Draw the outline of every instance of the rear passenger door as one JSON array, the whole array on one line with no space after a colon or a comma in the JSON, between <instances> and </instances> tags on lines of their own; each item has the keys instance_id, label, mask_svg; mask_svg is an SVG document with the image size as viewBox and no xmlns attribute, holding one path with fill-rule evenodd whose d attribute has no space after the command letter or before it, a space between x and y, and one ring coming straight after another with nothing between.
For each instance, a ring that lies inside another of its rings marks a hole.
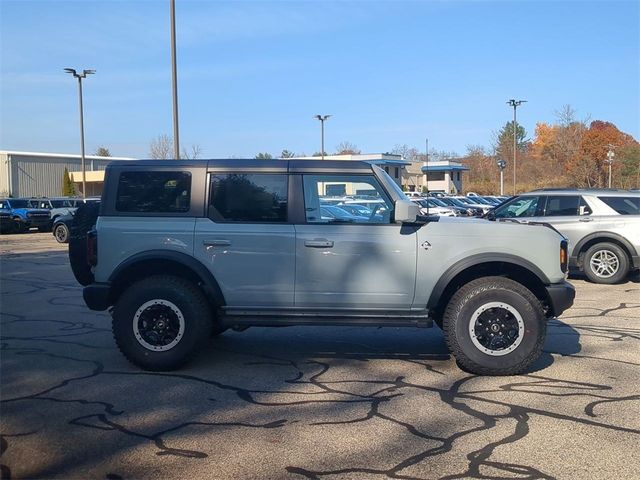
<instances>
[{"instance_id":1,"label":"rear passenger door","mask_svg":"<svg viewBox=\"0 0 640 480\"><path fill-rule=\"evenodd\" d=\"M544 217L539 219L552 225L566 237L568 238L571 250L584 235L584 232L594 228L594 223L599 223L591 215L592 211L590 207L580 195L548 195L544 207Z\"/></svg>"},{"instance_id":2,"label":"rear passenger door","mask_svg":"<svg viewBox=\"0 0 640 480\"><path fill-rule=\"evenodd\" d=\"M205 217L196 219L194 254L211 271L218 282L228 307L292 307L294 302L295 268L295 233L293 225L289 223L288 213L289 181L285 167L281 172L259 173L248 171L211 171L208 176L207 213Z\"/></svg>"}]
</instances>

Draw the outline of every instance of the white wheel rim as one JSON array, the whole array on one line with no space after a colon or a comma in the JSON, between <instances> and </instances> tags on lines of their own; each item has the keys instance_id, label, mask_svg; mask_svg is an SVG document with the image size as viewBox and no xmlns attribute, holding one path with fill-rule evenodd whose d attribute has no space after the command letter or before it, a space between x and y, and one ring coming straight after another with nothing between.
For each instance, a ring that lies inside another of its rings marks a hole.
<instances>
[{"instance_id":1,"label":"white wheel rim","mask_svg":"<svg viewBox=\"0 0 640 480\"><path fill-rule=\"evenodd\" d=\"M597 276L601 278L610 278L618 272L620 264L618 256L610 250L599 250L593 254L590 260L590 267L592 272Z\"/></svg>"},{"instance_id":2,"label":"white wheel rim","mask_svg":"<svg viewBox=\"0 0 640 480\"><path fill-rule=\"evenodd\" d=\"M173 303L167 300L161 299L154 299L146 302L138 308L133 318L132 326L135 338L143 347L151 351L160 352L169 350L179 343L184 334L185 328L185 322L184 317L180 309ZM170 322L175 327L175 319L178 323L178 331L170 335L173 339L167 343L160 340L154 343L149 343L150 336L162 336L162 329L159 330L149 325L145 325L149 321L143 317L143 314L150 314L149 309L158 309L158 307L165 307L159 309L161 312L158 317L153 319L156 323L155 327L161 327L166 323ZM165 313L176 317L176 318L165 319Z\"/></svg>"},{"instance_id":3,"label":"white wheel rim","mask_svg":"<svg viewBox=\"0 0 640 480\"><path fill-rule=\"evenodd\" d=\"M519 312L512 306L504 302L489 302L478 308L472 315L469 322L469 332L472 342L477 349L486 354L492 356L504 356L514 351L522 342L524 335L524 322ZM504 343L508 344L501 348L490 348L493 343L499 344ZM490 326L483 325L482 323L486 317L489 321ZM513 339L514 327L518 329ZM509 335L505 337L508 330ZM485 334L480 332L486 330Z\"/></svg>"}]
</instances>

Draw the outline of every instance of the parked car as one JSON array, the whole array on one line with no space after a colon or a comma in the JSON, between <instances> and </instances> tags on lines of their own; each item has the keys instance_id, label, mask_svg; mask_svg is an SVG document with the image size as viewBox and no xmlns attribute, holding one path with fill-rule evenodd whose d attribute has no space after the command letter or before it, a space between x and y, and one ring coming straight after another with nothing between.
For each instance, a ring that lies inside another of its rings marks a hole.
<instances>
[{"instance_id":1,"label":"parked car","mask_svg":"<svg viewBox=\"0 0 640 480\"><path fill-rule=\"evenodd\" d=\"M39 231L49 231L51 227L49 210L34 208L32 207L29 199L12 198L0 199L0 209L9 210L13 221L16 222L18 232L22 232L27 231L31 228L38 228Z\"/></svg>"},{"instance_id":2,"label":"parked car","mask_svg":"<svg viewBox=\"0 0 640 480\"><path fill-rule=\"evenodd\" d=\"M13 218L11 214L11 210L7 208L0 208L0 233L15 233L18 229L18 224Z\"/></svg>"},{"instance_id":3,"label":"parked car","mask_svg":"<svg viewBox=\"0 0 640 480\"><path fill-rule=\"evenodd\" d=\"M420 199L416 198L412 198L411 201L418 204L420 207L420 211L422 215L449 216L455 216L457 215L453 208L440 206L435 203L432 198L424 198Z\"/></svg>"},{"instance_id":4,"label":"parked car","mask_svg":"<svg viewBox=\"0 0 640 480\"><path fill-rule=\"evenodd\" d=\"M93 202L101 200L97 197L82 198L68 197L60 197L58 198L32 198L31 203L34 208L45 209L49 210L52 223L60 216L68 215L74 213L81 204L88 202Z\"/></svg>"},{"instance_id":5,"label":"parked car","mask_svg":"<svg viewBox=\"0 0 640 480\"><path fill-rule=\"evenodd\" d=\"M461 196L454 196L453 198L473 208L477 211L481 212L481 215L489 212L493 207L493 206L487 204L482 202L478 202L474 196L469 197Z\"/></svg>"},{"instance_id":6,"label":"parked car","mask_svg":"<svg viewBox=\"0 0 640 480\"><path fill-rule=\"evenodd\" d=\"M74 217L75 216L72 214L58 216L53 222L52 231L54 237L58 243L68 243L72 224Z\"/></svg>"},{"instance_id":7,"label":"parked car","mask_svg":"<svg viewBox=\"0 0 640 480\"><path fill-rule=\"evenodd\" d=\"M484 375L513 375L528 369L539 356L544 345L547 319L561 315L573 302L575 291L566 280L566 239L551 227L419 215L419 205L412 203L383 169L365 162L305 160L237 160L115 161L107 166L102 204L91 216L89 206L79 208L72 226L69 255L74 276L84 287L83 297L90 310L111 310L113 334L118 348L133 364L148 370L168 370L180 367L206 345L210 337L229 328L240 330L253 326L313 325L442 326L449 349L463 370ZM345 185L346 191L371 191L376 199L366 223L333 223L320 214L327 185Z\"/></svg>"},{"instance_id":8,"label":"parked car","mask_svg":"<svg viewBox=\"0 0 640 480\"><path fill-rule=\"evenodd\" d=\"M358 222L366 222L369 220L369 216L355 215L342 208L338 206L330 205L325 205L321 204L321 212L322 218L326 219L329 221L340 221L357 223Z\"/></svg>"},{"instance_id":9,"label":"parked car","mask_svg":"<svg viewBox=\"0 0 640 480\"><path fill-rule=\"evenodd\" d=\"M640 268L640 193L621 190L598 190L553 189L549 190L538 190L517 196L497 207L486 216L491 220L513 219L522 222L542 222L550 224L570 240L570 266L583 272L592 282L609 284L619 282L627 277L629 271Z\"/></svg>"}]
</instances>

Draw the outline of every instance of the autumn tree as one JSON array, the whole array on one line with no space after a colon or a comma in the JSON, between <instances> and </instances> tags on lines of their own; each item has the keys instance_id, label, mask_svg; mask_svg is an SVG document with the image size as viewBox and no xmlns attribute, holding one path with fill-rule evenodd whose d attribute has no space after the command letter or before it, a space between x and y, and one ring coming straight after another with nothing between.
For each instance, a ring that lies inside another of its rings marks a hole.
<instances>
[{"instance_id":1,"label":"autumn tree","mask_svg":"<svg viewBox=\"0 0 640 480\"><path fill-rule=\"evenodd\" d=\"M597 120L592 122L582 137L578 151L573 156L566 167L568 173L577 187L603 188L608 185L608 177L607 152L612 148L617 151L624 152L628 159L627 163L618 161L612 167L613 172L614 184L621 185L620 175L625 166L631 165L631 173L634 174L634 151L633 146L639 144L631 136L622 132L613 123Z\"/></svg>"}]
</instances>

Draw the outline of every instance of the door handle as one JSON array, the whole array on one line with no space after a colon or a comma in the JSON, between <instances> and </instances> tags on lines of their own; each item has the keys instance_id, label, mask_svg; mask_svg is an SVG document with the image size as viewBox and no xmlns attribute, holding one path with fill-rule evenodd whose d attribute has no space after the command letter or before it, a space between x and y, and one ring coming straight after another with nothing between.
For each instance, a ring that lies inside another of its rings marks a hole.
<instances>
[{"instance_id":1,"label":"door handle","mask_svg":"<svg viewBox=\"0 0 640 480\"><path fill-rule=\"evenodd\" d=\"M208 248L210 247L223 246L230 246L231 244L232 243L228 240L222 239L217 239L213 240L205 240L203 241L203 245Z\"/></svg>"},{"instance_id":2,"label":"door handle","mask_svg":"<svg viewBox=\"0 0 640 480\"><path fill-rule=\"evenodd\" d=\"M323 239L317 239L315 240L309 240L305 241L305 245L306 247L315 248L331 248L334 246L334 242L329 240Z\"/></svg>"},{"instance_id":3,"label":"door handle","mask_svg":"<svg viewBox=\"0 0 640 480\"><path fill-rule=\"evenodd\" d=\"M594 219L590 217L586 217L584 218L580 218L579 221L582 222L592 222L593 220Z\"/></svg>"}]
</instances>

